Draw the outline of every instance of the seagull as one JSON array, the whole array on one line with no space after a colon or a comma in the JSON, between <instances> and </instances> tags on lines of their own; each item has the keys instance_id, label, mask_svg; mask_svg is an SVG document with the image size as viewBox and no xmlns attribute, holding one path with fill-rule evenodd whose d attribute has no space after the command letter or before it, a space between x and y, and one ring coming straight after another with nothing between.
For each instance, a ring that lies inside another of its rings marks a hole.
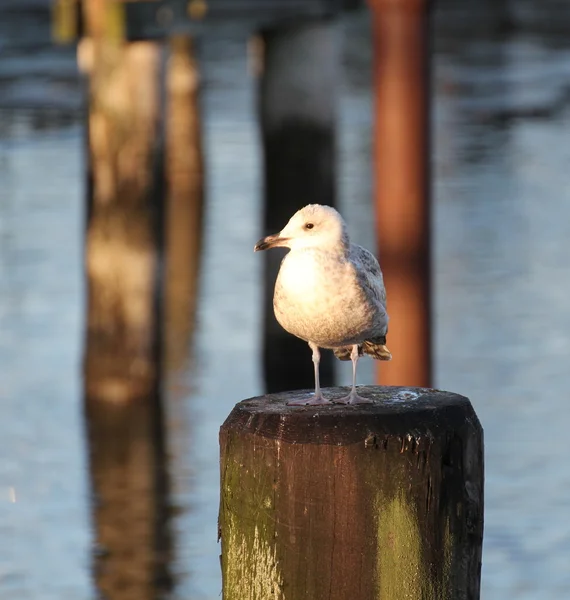
<instances>
[{"instance_id":1,"label":"seagull","mask_svg":"<svg viewBox=\"0 0 570 600\"><path fill-rule=\"evenodd\" d=\"M289 405L320 405L332 403L322 395L319 380L320 348L333 350L338 360L352 360L352 387L349 395L333 402L349 404L371 403L371 400L358 395L356 388L356 368L359 357L365 354L379 360L391 360L392 356L386 345L389 318L386 309L386 292L380 267L374 255L364 248L350 242L345 222L337 210L325 205L311 204L297 211L279 233L265 237L257 242L253 251L261 251L277 247L285 247L290 249L282 261L275 286L273 303L276 319L286 331L307 342L312 351L315 381L315 391L311 398L291 401Z\"/></svg>"}]
</instances>

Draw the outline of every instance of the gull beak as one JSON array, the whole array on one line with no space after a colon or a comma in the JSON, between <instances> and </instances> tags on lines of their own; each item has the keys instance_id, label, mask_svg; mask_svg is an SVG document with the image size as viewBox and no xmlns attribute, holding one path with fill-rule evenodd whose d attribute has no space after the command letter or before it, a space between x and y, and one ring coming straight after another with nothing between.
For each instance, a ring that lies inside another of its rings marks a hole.
<instances>
[{"instance_id":1,"label":"gull beak","mask_svg":"<svg viewBox=\"0 0 570 600\"><path fill-rule=\"evenodd\" d=\"M261 251L276 247L284 246L288 242L288 238L284 238L277 234L273 234L275 235L270 235L258 241L254 247L254 252Z\"/></svg>"}]
</instances>

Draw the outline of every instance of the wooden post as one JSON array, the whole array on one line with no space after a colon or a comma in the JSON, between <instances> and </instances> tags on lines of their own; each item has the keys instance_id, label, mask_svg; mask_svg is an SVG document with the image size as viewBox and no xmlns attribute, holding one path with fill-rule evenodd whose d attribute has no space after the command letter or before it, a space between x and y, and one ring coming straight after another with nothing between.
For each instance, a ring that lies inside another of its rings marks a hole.
<instances>
[{"instance_id":1,"label":"wooden post","mask_svg":"<svg viewBox=\"0 0 570 600\"><path fill-rule=\"evenodd\" d=\"M285 404L302 392L291 392L250 399L237 404L220 430L221 462L221 491L219 529L222 545L223 600L403 600L410 597L425 600L475 600L479 599L483 522L483 432L468 398L434 389L374 387L359 387L360 394L373 398L374 404L352 406L340 405L299 408ZM346 390L328 389L328 396L341 395Z\"/></svg>"},{"instance_id":2,"label":"wooden post","mask_svg":"<svg viewBox=\"0 0 570 600\"><path fill-rule=\"evenodd\" d=\"M91 0L84 3L85 19L89 36L80 43L79 63L89 76L88 156L90 177L88 189L88 219L86 240L87 296L87 341L84 367L87 396L104 400L125 401L148 397L156 388L158 345L158 308L156 304L158 281L158 242L161 224L160 211L161 197L155 197L155 165L161 137L159 129L159 45L146 42L124 43L120 36L122 5L113 1Z\"/></svg>"},{"instance_id":3,"label":"wooden post","mask_svg":"<svg viewBox=\"0 0 570 600\"><path fill-rule=\"evenodd\" d=\"M259 99L262 133L264 164L264 234L274 233L280 230L297 210L310 203L336 205L335 176L335 114L338 79L337 62L337 48L334 24L327 20L317 20L264 32L262 38L264 53ZM284 331L275 320L272 301L274 285L282 256L282 252L265 253L263 358L266 389L270 392L309 387L314 384L312 362L307 344ZM326 385L333 385L333 353L323 353L321 361L321 381Z\"/></svg>"},{"instance_id":4,"label":"wooden post","mask_svg":"<svg viewBox=\"0 0 570 600\"><path fill-rule=\"evenodd\" d=\"M179 36L170 40L170 52L166 76L166 174L168 193L165 222L166 277L164 283L165 317L164 366L170 373L182 367L187 357L193 330L196 307L202 233L203 193L203 164L200 119L198 100L198 72L193 53L193 45L189 37Z\"/></svg>"},{"instance_id":5,"label":"wooden post","mask_svg":"<svg viewBox=\"0 0 570 600\"><path fill-rule=\"evenodd\" d=\"M87 331L84 367L86 416L93 497L94 530L99 552L94 553L95 579L103 597L148 600L158 597L170 586L167 563L169 541L167 521L167 486L163 416L159 392L160 354L158 254L162 235L163 139L160 123L160 45L146 42L124 43L123 4L110 0L86 0L83 5L87 35L78 46L79 67L89 75L88 156L88 200L86 246L87 290Z\"/></svg>"},{"instance_id":6,"label":"wooden post","mask_svg":"<svg viewBox=\"0 0 570 600\"><path fill-rule=\"evenodd\" d=\"M431 361L430 186L429 119L429 71L428 0L369 0L373 15L375 114L375 145L374 160L376 216L380 258L387 290L390 319L388 343L394 357L391 362L377 365L378 381L385 384L431 386Z\"/></svg>"}]
</instances>

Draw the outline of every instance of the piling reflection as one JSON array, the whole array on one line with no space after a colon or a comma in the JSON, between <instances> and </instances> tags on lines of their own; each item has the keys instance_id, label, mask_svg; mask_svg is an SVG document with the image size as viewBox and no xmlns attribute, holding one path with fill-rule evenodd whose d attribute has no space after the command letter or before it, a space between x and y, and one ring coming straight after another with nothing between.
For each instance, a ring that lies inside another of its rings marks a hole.
<instances>
[{"instance_id":1,"label":"piling reflection","mask_svg":"<svg viewBox=\"0 0 570 600\"><path fill-rule=\"evenodd\" d=\"M189 38L177 37L171 41L166 73L166 158L167 202L164 233L165 239L166 273L164 284L165 320L164 363L169 371L180 369L185 363L194 325L199 274L202 233L203 195L203 165L198 97L198 74L192 51L192 44Z\"/></svg>"},{"instance_id":2,"label":"piling reflection","mask_svg":"<svg viewBox=\"0 0 570 600\"><path fill-rule=\"evenodd\" d=\"M91 158L94 176L88 239L88 264L104 252L109 270L120 263L125 273L141 273L141 265L149 285L125 289L125 277L94 277L91 269L89 281L89 324L86 345L85 397L96 550L93 557L95 582L102 596L111 600L152 600L166 597L172 587L170 517L171 498L168 471L167 409L168 399L177 405L180 395L169 384L180 369L186 368L193 329L200 255L202 202L202 160L199 136L197 100L197 77L189 39L173 39L166 63L165 154L160 143L137 156L148 163L153 154L154 176L135 189L129 187L130 173L119 168L125 164L124 152L105 153L104 160L117 162L113 174L116 193L103 203L97 195L106 180L97 169L101 164L97 134L91 131ZM117 143L127 147L137 142L136 123L147 123L145 116L133 111L128 121L131 127ZM154 93L160 87L158 63L153 62L143 76ZM146 244L128 245L135 232L143 232ZM134 324L128 317L138 306L141 319ZM163 256L163 278L159 274L158 259ZM97 114L100 105L95 101L91 109ZM123 226L115 227L113 214ZM145 368L137 372L136 363ZM126 342L139 340L134 346Z\"/></svg>"},{"instance_id":3,"label":"piling reflection","mask_svg":"<svg viewBox=\"0 0 570 600\"><path fill-rule=\"evenodd\" d=\"M160 187L153 166L160 161L158 126L159 53L156 44L142 43L123 46L94 37L91 46L91 62L86 61L89 77L89 166L92 179L88 199L88 224L86 238L86 266L88 281L88 303L87 314L88 338L85 360L86 389L89 396L126 402L147 396L154 386L157 375L155 360L157 336L155 293L158 279L157 261L158 213Z\"/></svg>"},{"instance_id":4,"label":"piling reflection","mask_svg":"<svg viewBox=\"0 0 570 600\"><path fill-rule=\"evenodd\" d=\"M87 4L87 37L81 47L82 66L89 76L89 103L88 154L91 177L86 244L88 287L87 328L84 381L95 538L98 550L94 558L95 579L102 596L114 600L148 600L159 598L170 585L167 570L168 538L164 432L159 388L160 326L157 319L158 239L160 181L153 166L161 157L157 134L159 99L159 53L157 45L148 43L125 45L107 36L98 19L101 7L93 2Z\"/></svg>"},{"instance_id":5,"label":"piling reflection","mask_svg":"<svg viewBox=\"0 0 570 600\"><path fill-rule=\"evenodd\" d=\"M163 597L170 590L172 582L169 571L171 549L168 521L168 492L162 411L159 397L140 402L122 403L103 403L98 399L86 401L91 479L93 491L93 513L96 547L94 558L94 575L97 586L102 596L111 600L149 600Z\"/></svg>"}]
</instances>

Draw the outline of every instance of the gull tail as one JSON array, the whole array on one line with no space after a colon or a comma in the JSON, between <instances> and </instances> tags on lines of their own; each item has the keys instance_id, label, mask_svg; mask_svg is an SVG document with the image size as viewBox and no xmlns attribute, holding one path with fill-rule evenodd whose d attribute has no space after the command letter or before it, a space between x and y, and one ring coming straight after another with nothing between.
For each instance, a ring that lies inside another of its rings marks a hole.
<instances>
[{"instance_id":1,"label":"gull tail","mask_svg":"<svg viewBox=\"0 0 570 600\"><path fill-rule=\"evenodd\" d=\"M376 341L372 340L364 342L362 346L363 352L364 353L371 356L376 360L389 361L392 359L391 353L385 343L385 336L383 343L377 343Z\"/></svg>"},{"instance_id":2,"label":"gull tail","mask_svg":"<svg viewBox=\"0 0 570 600\"><path fill-rule=\"evenodd\" d=\"M358 347L359 355L367 354L377 360L389 361L393 358L386 344L386 336L379 336L379 337L366 341ZM342 361L347 361L351 360L351 346L345 346L347 347L336 348L333 350L335 357Z\"/></svg>"}]
</instances>

